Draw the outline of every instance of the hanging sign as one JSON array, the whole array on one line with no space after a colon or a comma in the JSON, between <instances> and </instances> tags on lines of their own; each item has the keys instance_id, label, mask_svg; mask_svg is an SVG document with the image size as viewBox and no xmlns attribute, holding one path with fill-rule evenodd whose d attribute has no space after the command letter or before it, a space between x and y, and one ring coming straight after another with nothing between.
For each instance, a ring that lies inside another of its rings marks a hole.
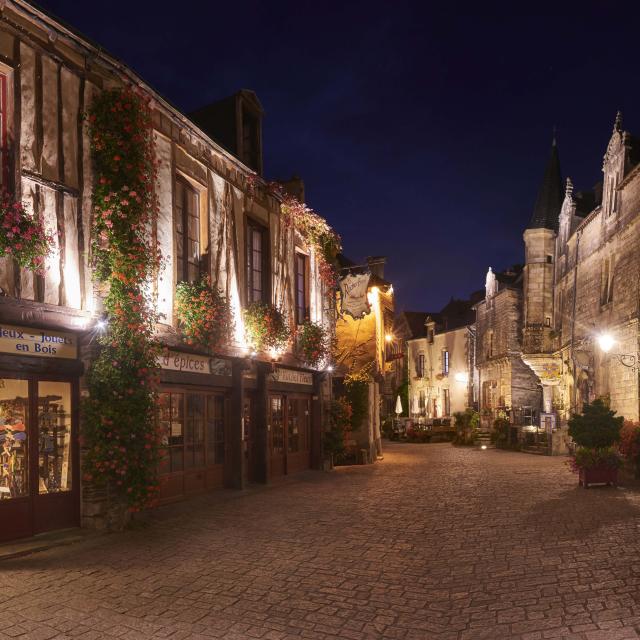
<instances>
[{"instance_id":1,"label":"hanging sign","mask_svg":"<svg viewBox=\"0 0 640 640\"><path fill-rule=\"evenodd\" d=\"M370 274L349 274L339 280L339 285L341 296L341 310L343 314L347 314L355 319L359 319L371 312L367 294Z\"/></svg>"},{"instance_id":2,"label":"hanging sign","mask_svg":"<svg viewBox=\"0 0 640 640\"><path fill-rule=\"evenodd\" d=\"M26 356L36 356L54 358L66 358L73 359L77 358L77 340L73 334L8 325L0 325L0 352Z\"/></svg>"}]
</instances>

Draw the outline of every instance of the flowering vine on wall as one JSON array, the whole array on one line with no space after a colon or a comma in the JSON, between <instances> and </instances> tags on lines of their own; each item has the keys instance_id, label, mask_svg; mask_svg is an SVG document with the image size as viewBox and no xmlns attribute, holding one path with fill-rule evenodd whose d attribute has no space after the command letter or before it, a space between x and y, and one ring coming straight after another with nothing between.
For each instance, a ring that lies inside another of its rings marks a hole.
<instances>
[{"instance_id":1,"label":"flowering vine on wall","mask_svg":"<svg viewBox=\"0 0 640 640\"><path fill-rule=\"evenodd\" d=\"M92 257L95 276L105 289L104 304L108 322L107 331L99 338L100 350L87 375L89 396L84 406L85 479L114 486L133 512L153 503L158 491L159 438L154 414L159 347L154 338L155 314L145 296L150 279L157 269L160 257L151 232L157 212L154 184L156 172L151 113L145 98L128 88L103 91L93 102L87 115L96 181L93 194Z\"/></svg>"},{"instance_id":2,"label":"flowering vine on wall","mask_svg":"<svg viewBox=\"0 0 640 640\"><path fill-rule=\"evenodd\" d=\"M177 285L176 294L176 312L185 341L191 345L197 345L215 351L230 341L234 327L234 320L232 310L228 300L218 288L212 286L210 278L206 276L196 283L182 282Z\"/></svg>"},{"instance_id":3,"label":"flowering vine on wall","mask_svg":"<svg viewBox=\"0 0 640 640\"><path fill-rule=\"evenodd\" d=\"M45 259L51 252L53 240L52 235L46 232L41 220L28 214L20 202L15 202L8 192L4 192L1 197L0 204L0 257L10 257L16 260L19 266L32 270L39 275L43 275Z\"/></svg>"}]
</instances>

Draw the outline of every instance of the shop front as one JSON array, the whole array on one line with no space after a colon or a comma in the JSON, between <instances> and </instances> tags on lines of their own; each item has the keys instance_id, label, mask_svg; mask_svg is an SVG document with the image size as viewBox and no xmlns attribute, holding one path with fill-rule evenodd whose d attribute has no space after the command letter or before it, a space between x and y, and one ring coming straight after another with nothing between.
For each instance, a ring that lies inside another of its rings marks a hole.
<instances>
[{"instance_id":1,"label":"shop front","mask_svg":"<svg viewBox=\"0 0 640 640\"><path fill-rule=\"evenodd\" d=\"M231 363L227 360L200 355L177 352L170 352L161 358L161 388L159 393L157 418L161 435L162 453L160 468L161 501L165 502L179 499L225 486L231 460L228 450L230 445L229 403L231 383Z\"/></svg>"},{"instance_id":2,"label":"shop front","mask_svg":"<svg viewBox=\"0 0 640 640\"><path fill-rule=\"evenodd\" d=\"M278 367L274 373L270 375L268 406L268 435L269 479L274 480L310 468L312 464L312 417L313 375L309 372Z\"/></svg>"},{"instance_id":3,"label":"shop front","mask_svg":"<svg viewBox=\"0 0 640 640\"><path fill-rule=\"evenodd\" d=\"M73 334L13 325L0 325L0 542L56 529L79 526L80 512L78 429L78 379L81 369L78 359L77 337Z\"/></svg>"}]
</instances>

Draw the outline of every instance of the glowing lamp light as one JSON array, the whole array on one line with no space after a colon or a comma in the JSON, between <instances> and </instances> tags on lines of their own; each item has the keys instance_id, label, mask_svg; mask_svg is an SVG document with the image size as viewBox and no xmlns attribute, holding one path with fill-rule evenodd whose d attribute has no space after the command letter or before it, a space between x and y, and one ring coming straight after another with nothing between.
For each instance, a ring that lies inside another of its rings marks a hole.
<instances>
[{"instance_id":1,"label":"glowing lamp light","mask_svg":"<svg viewBox=\"0 0 640 640\"><path fill-rule=\"evenodd\" d=\"M613 337L609 334L602 334L597 337L598 344L600 348L603 352L607 353L614 347L615 341Z\"/></svg>"},{"instance_id":2,"label":"glowing lamp light","mask_svg":"<svg viewBox=\"0 0 640 640\"><path fill-rule=\"evenodd\" d=\"M481 447L479 447L483 450L486 450L487 449L487 445L481 445Z\"/></svg>"},{"instance_id":3,"label":"glowing lamp light","mask_svg":"<svg viewBox=\"0 0 640 640\"><path fill-rule=\"evenodd\" d=\"M254 350L250 352L250 357L253 358L257 357L258 353Z\"/></svg>"},{"instance_id":4,"label":"glowing lamp light","mask_svg":"<svg viewBox=\"0 0 640 640\"><path fill-rule=\"evenodd\" d=\"M101 319L96 322L96 328L101 332L105 331L108 325L108 323L105 319Z\"/></svg>"},{"instance_id":5,"label":"glowing lamp light","mask_svg":"<svg viewBox=\"0 0 640 640\"><path fill-rule=\"evenodd\" d=\"M385 339L388 343L392 341L393 340L393 336L390 334L386 334Z\"/></svg>"},{"instance_id":6,"label":"glowing lamp light","mask_svg":"<svg viewBox=\"0 0 640 640\"><path fill-rule=\"evenodd\" d=\"M334 369L332 365L330 365L326 367L326 371L329 372L333 372Z\"/></svg>"},{"instance_id":7,"label":"glowing lamp light","mask_svg":"<svg viewBox=\"0 0 640 640\"><path fill-rule=\"evenodd\" d=\"M469 378L467 373L465 372L457 372L454 377L457 382L466 383L468 383Z\"/></svg>"}]
</instances>

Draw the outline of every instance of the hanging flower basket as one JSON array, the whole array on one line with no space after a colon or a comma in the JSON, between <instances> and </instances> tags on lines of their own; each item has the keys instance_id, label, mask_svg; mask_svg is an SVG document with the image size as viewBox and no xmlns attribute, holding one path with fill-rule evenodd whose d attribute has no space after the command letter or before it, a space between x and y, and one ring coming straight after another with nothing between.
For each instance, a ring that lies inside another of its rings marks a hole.
<instances>
[{"instance_id":1,"label":"hanging flower basket","mask_svg":"<svg viewBox=\"0 0 640 640\"><path fill-rule=\"evenodd\" d=\"M306 321L298 330L297 339L297 348L300 359L306 364L311 367L317 367L327 360L329 355L329 337L324 327L317 323Z\"/></svg>"},{"instance_id":2,"label":"hanging flower basket","mask_svg":"<svg viewBox=\"0 0 640 640\"><path fill-rule=\"evenodd\" d=\"M215 351L230 341L234 325L233 315L229 302L220 290L212 286L209 277L205 277L196 283L182 282L177 285L176 292L176 313L185 342L190 345L195 345Z\"/></svg>"},{"instance_id":3,"label":"hanging flower basket","mask_svg":"<svg viewBox=\"0 0 640 640\"><path fill-rule=\"evenodd\" d=\"M283 313L273 305L261 302L253 302L244 311L244 317L245 333L248 344L256 352L269 350L282 351L288 346L291 334L289 325Z\"/></svg>"},{"instance_id":4,"label":"hanging flower basket","mask_svg":"<svg viewBox=\"0 0 640 640\"><path fill-rule=\"evenodd\" d=\"M53 237L45 231L43 224L40 220L28 214L20 202L15 202L6 191L0 198L0 257L13 257L21 267L34 271L39 275L43 275L45 258L51 253Z\"/></svg>"}]
</instances>

